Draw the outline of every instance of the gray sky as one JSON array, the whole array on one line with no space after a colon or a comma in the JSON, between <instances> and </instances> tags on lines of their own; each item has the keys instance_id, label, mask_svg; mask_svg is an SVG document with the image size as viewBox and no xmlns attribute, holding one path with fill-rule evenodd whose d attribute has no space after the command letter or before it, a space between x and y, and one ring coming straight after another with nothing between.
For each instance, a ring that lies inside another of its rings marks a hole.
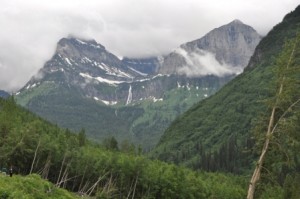
<instances>
[{"instance_id":1,"label":"gray sky","mask_svg":"<svg viewBox=\"0 0 300 199\"><path fill-rule=\"evenodd\" d=\"M265 35L272 27L281 21L284 15L295 9L300 0L197 0L41 0L1 0L0 15L0 23L1 27L0 36L0 89L12 91L20 88L43 66L44 62L50 59L54 52L58 40L71 34L83 38L93 38L103 45L110 51L120 56L140 57L153 55L166 54L181 44L201 37L214 28L229 23L235 19L239 19L257 30L261 35Z\"/></svg>"}]
</instances>

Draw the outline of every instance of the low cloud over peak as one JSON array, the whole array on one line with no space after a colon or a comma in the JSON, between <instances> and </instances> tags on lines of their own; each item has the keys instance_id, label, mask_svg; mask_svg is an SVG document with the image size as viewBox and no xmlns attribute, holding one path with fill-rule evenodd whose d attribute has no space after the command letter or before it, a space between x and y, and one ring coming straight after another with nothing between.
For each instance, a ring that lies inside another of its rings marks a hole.
<instances>
[{"instance_id":1,"label":"low cloud over peak","mask_svg":"<svg viewBox=\"0 0 300 199\"><path fill-rule=\"evenodd\" d=\"M180 48L179 48L174 52L184 57L185 61L186 61L186 65L179 67L177 73L183 75L185 75L189 77L198 77L208 75L213 75L221 77L222 76L233 74L239 74L243 71L243 67L234 67L227 64L221 63L219 63L216 59L214 54L206 51L200 50L200 49L196 51L191 53L187 53L184 49Z\"/></svg>"}]
</instances>

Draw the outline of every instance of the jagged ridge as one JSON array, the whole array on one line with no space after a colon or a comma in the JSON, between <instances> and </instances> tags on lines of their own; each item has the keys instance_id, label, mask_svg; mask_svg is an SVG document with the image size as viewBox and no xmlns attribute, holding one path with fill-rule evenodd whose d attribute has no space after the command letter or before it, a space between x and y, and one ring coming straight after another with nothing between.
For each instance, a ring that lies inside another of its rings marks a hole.
<instances>
[{"instance_id":1,"label":"jagged ridge","mask_svg":"<svg viewBox=\"0 0 300 199\"><path fill-rule=\"evenodd\" d=\"M159 73L165 74L172 73L181 74L189 76L203 76L207 74L212 74L220 76L227 74L231 74L240 73L246 66L253 53L256 46L260 42L261 37L254 29L238 20L235 20L230 23L215 29L211 31L201 38L181 45L181 46L169 55L165 57L159 69ZM221 73L218 72L227 66L228 70ZM212 70L218 65L218 70ZM206 66L208 62L212 66Z\"/></svg>"}]
</instances>

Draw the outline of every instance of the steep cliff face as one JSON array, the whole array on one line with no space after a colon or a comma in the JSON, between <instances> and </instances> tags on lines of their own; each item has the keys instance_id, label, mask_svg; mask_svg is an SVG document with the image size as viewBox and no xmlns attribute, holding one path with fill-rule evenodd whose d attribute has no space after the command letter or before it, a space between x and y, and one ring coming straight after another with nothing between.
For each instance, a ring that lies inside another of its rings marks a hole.
<instances>
[{"instance_id":1,"label":"steep cliff face","mask_svg":"<svg viewBox=\"0 0 300 199\"><path fill-rule=\"evenodd\" d=\"M106 104L114 104L118 102L123 102L127 100L129 85L134 79L142 81L141 79L145 80L144 75L140 72L128 66L117 57L105 49L105 47L93 40L88 41L75 38L63 38L58 42L56 51L51 60L49 60L39 72L37 76L33 77L21 91L21 92L40 85L46 83L64 84L75 87L77 92L84 97L88 98L92 98L96 100L100 100Z\"/></svg>"},{"instance_id":2,"label":"steep cliff face","mask_svg":"<svg viewBox=\"0 0 300 199\"><path fill-rule=\"evenodd\" d=\"M203 76L209 74L220 76L227 74L234 74L241 73L248 63L248 62L261 38L257 32L251 27L242 23L240 20L235 20L228 24L215 29L211 31L203 37L199 39L183 44L172 53L165 57L158 71L163 74L180 74L190 76Z\"/></svg>"},{"instance_id":3,"label":"steep cliff face","mask_svg":"<svg viewBox=\"0 0 300 199\"><path fill-rule=\"evenodd\" d=\"M123 64L124 63L133 69L134 69L142 73L142 75L153 75L157 73L157 68L159 64L159 62L162 57L158 57L140 58L128 58L126 57L122 59Z\"/></svg>"},{"instance_id":4,"label":"steep cliff face","mask_svg":"<svg viewBox=\"0 0 300 199\"><path fill-rule=\"evenodd\" d=\"M114 55L106 50L105 47L93 40L87 41L74 38L63 38L58 42L56 52L54 56L44 67L42 72L52 72L63 68L66 72L71 73L78 74L78 72L87 74L95 76L101 76L107 78L108 80L112 80L127 81L133 78L140 76L140 74L133 70L132 70Z\"/></svg>"}]
</instances>

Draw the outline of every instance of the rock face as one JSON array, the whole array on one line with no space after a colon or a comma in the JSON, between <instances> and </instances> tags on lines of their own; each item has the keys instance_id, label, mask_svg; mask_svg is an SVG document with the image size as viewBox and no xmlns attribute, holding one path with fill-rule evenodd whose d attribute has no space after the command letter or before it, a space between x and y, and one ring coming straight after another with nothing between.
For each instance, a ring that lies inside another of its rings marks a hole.
<instances>
[{"instance_id":1,"label":"rock face","mask_svg":"<svg viewBox=\"0 0 300 199\"><path fill-rule=\"evenodd\" d=\"M44 83L54 82L56 84L65 84L71 86L76 87L76 91L85 97L95 99L102 101L106 104L114 104L118 102L123 102L127 100L129 87L128 83L132 83L133 79L138 80L142 79L146 75L130 67L116 56L105 49L105 47L93 40L83 40L75 38L63 38L58 42L56 51L52 59L48 61L40 71L38 75L30 80L21 91L30 89Z\"/></svg>"},{"instance_id":2,"label":"rock face","mask_svg":"<svg viewBox=\"0 0 300 199\"><path fill-rule=\"evenodd\" d=\"M192 69L195 71L197 76L202 76L208 74L213 74L221 77L224 74L229 74L240 73L247 66L248 62L261 38L257 32L251 27L242 23L240 20L235 20L228 24L215 29L211 31L202 38L189 42L182 45L169 55L165 57L160 67L159 72L163 74L183 74L189 76L191 75L183 68ZM214 68L213 65L218 67L217 69L225 68L229 70L218 73L218 71L210 70L206 67ZM212 66L207 66L207 64L211 64Z\"/></svg>"},{"instance_id":3,"label":"rock face","mask_svg":"<svg viewBox=\"0 0 300 199\"><path fill-rule=\"evenodd\" d=\"M0 90L0 98L8 98L10 96L9 93L5 92L7 91Z\"/></svg>"},{"instance_id":4,"label":"rock face","mask_svg":"<svg viewBox=\"0 0 300 199\"><path fill-rule=\"evenodd\" d=\"M59 71L63 72L68 79L69 72L76 76L81 75L79 76L89 75L93 77L100 76L107 79L106 81L128 81L134 78L142 76L136 71L131 69L118 58L114 55L106 50L105 47L93 40L88 41L84 40L80 40L75 38L63 38L58 42L56 52L52 59L46 63L44 67L41 71L41 73L48 74Z\"/></svg>"},{"instance_id":5,"label":"rock face","mask_svg":"<svg viewBox=\"0 0 300 199\"><path fill-rule=\"evenodd\" d=\"M156 74L158 65L159 65L159 61L160 57L141 58L128 58L126 57L121 61L130 67L143 73L144 74L146 74L151 75Z\"/></svg>"}]
</instances>

